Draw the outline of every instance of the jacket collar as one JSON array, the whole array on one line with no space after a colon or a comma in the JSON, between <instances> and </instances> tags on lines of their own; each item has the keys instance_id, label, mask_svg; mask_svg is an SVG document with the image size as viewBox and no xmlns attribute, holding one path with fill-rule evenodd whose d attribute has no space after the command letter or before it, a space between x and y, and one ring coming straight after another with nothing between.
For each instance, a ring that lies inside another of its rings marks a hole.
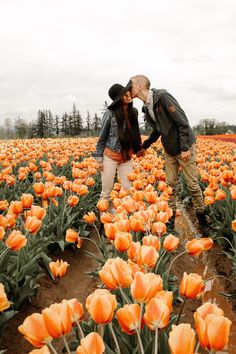
<instances>
[{"instance_id":1,"label":"jacket collar","mask_svg":"<svg viewBox=\"0 0 236 354\"><path fill-rule=\"evenodd\" d=\"M154 105L158 102L160 98L163 93L168 92L164 89L156 89L154 88L150 90L154 91L153 92L153 105Z\"/></svg>"}]
</instances>

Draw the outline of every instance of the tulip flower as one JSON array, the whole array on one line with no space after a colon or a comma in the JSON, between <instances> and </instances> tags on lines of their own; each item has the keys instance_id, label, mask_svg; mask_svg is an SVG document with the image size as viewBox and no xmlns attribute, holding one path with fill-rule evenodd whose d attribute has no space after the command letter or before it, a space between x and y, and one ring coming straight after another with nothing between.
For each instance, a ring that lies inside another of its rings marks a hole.
<instances>
[{"instance_id":1,"label":"tulip flower","mask_svg":"<svg viewBox=\"0 0 236 354\"><path fill-rule=\"evenodd\" d=\"M74 243L78 241L79 234L77 233L79 232L77 232L72 229L67 229L66 233L66 237L65 238L66 242Z\"/></svg>"},{"instance_id":2,"label":"tulip flower","mask_svg":"<svg viewBox=\"0 0 236 354\"><path fill-rule=\"evenodd\" d=\"M87 297L86 302L86 307L89 313L94 321L99 324L106 324L112 321L112 320L114 316L114 312L117 306L115 295L112 295L108 290L104 289L97 289L91 294Z\"/></svg>"},{"instance_id":3,"label":"tulip flower","mask_svg":"<svg viewBox=\"0 0 236 354\"><path fill-rule=\"evenodd\" d=\"M148 246L152 246L157 250L155 251L159 251L161 246L160 243L159 238L156 236L149 234L151 235L145 236L142 238L142 244Z\"/></svg>"},{"instance_id":4,"label":"tulip flower","mask_svg":"<svg viewBox=\"0 0 236 354\"><path fill-rule=\"evenodd\" d=\"M168 325L170 316L170 309L167 305L166 302L154 297L150 300L146 306L146 310L144 315L144 319L147 326L152 330L165 328Z\"/></svg>"},{"instance_id":5,"label":"tulip flower","mask_svg":"<svg viewBox=\"0 0 236 354\"><path fill-rule=\"evenodd\" d=\"M165 249L165 250L170 252L175 251L179 244L179 238L174 236L175 235L169 234L165 239L163 243L163 249Z\"/></svg>"},{"instance_id":6,"label":"tulip flower","mask_svg":"<svg viewBox=\"0 0 236 354\"><path fill-rule=\"evenodd\" d=\"M25 236L20 233L22 232L14 230L8 235L8 236L5 242L6 246L11 249L17 251L26 246L27 240Z\"/></svg>"},{"instance_id":7,"label":"tulip flower","mask_svg":"<svg viewBox=\"0 0 236 354\"><path fill-rule=\"evenodd\" d=\"M236 219L234 219L231 223L231 227L234 232L236 232Z\"/></svg>"},{"instance_id":8,"label":"tulip flower","mask_svg":"<svg viewBox=\"0 0 236 354\"><path fill-rule=\"evenodd\" d=\"M157 292L161 291L163 286L163 282L160 276L153 273L147 273L145 274L141 272L136 272L134 278L134 280L131 285L130 288L132 296L138 303L146 303L151 300L150 299L154 297Z\"/></svg>"},{"instance_id":9,"label":"tulip flower","mask_svg":"<svg viewBox=\"0 0 236 354\"><path fill-rule=\"evenodd\" d=\"M128 250L132 242L132 235L130 233L124 232L118 232L115 237L114 244L115 248L120 252L124 252Z\"/></svg>"},{"instance_id":10,"label":"tulip flower","mask_svg":"<svg viewBox=\"0 0 236 354\"><path fill-rule=\"evenodd\" d=\"M99 200L97 204L97 208L102 212L103 212L107 211L109 207L109 203L108 200L104 199L103 200Z\"/></svg>"},{"instance_id":11,"label":"tulip flower","mask_svg":"<svg viewBox=\"0 0 236 354\"><path fill-rule=\"evenodd\" d=\"M131 268L130 267L127 262L118 257L114 259L108 259L101 270L98 273L103 283L110 289L125 288L129 286L132 282L133 281Z\"/></svg>"},{"instance_id":12,"label":"tulip flower","mask_svg":"<svg viewBox=\"0 0 236 354\"><path fill-rule=\"evenodd\" d=\"M195 342L195 336L194 331L191 327L190 324L186 324L182 323L176 326L174 324L171 331L169 335L169 340L168 342L171 350L171 354L194 354Z\"/></svg>"},{"instance_id":13,"label":"tulip flower","mask_svg":"<svg viewBox=\"0 0 236 354\"><path fill-rule=\"evenodd\" d=\"M140 314L140 306L137 304L126 304L125 306L117 310L116 315L118 321L122 331L130 335L131 335L135 333L139 326Z\"/></svg>"},{"instance_id":14,"label":"tulip flower","mask_svg":"<svg viewBox=\"0 0 236 354\"><path fill-rule=\"evenodd\" d=\"M9 308L10 307L10 303L7 298L5 291L4 286L1 282L0 284L0 312L1 312Z\"/></svg>"},{"instance_id":15,"label":"tulip flower","mask_svg":"<svg viewBox=\"0 0 236 354\"><path fill-rule=\"evenodd\" d=\"M23 210L22 202L20 201L12 201L10 204L8 211L10 215L11 214L19 215Z\"/></svg>"},{"instance_id":16,"label":"tulip flower","mask_svg":"<svg viewBox=\"0 0 236 354\"><path fill-rule=\"evenodd\" d=\"M205 238L203 237L200 239L203 245L203 250L206 251L211 249L214 243L214 241L210 238Z\"/></svg>"},{"instance_id":17,"label":"tulip flower","mask_svg":"<svg viewBox=\"0 0 236 354\"><path fill-rule=\"evenodd\" d=\"M37 183L34 183L33 186L34 191L36 195L40 195L44 192L45 188L43 183L41 182Z\"/></svg>"},{"instance_id":18,"label":"tulip flower","mask_svg":"<svg viewBox=\"0 0 236 354\"><path fill-rule=\"evenodd\" d=\"M152 229L152 233L154 234L158 234L158 236L159 236L165 233L166 231L166 226L163 222L159 221L154 223L153 222Z\"/></svg>"},{"instance_id":19,"label":"tulip flower","mask_svg":"<svg viewBox=\"0 0 236 354\"><path fill-rule=\"evenodd\" d=\"M33 205L32 205L30 210L28 211L27 211L26 215L29 216L34 216L38 219L41 220L45 217L46 214L46 210L43 208L39 206Z\"/></svg>"},{"instance_id":20,"label":"tulip flower","mask_svg":"<svg viewBox=\"0 0 236 354\"><path fill-rule=\"evenodd\" d=\"M22 194L21 199L22 207L25 209L30 209L33 203L33 195L31 194Z\"/></svg>"},{"instance_id":21,"label":"tulip flower","mask_svg":"<svg viewBox=\"0 0 236 354\"><path fill-rule=\"evenodd\" d=\"M89 212L89 213L83 216L83 219L89 224L93 224L97 219L95 214L93 213L95 212Z\"/></svg>"},{"instance_id":22,"label":"tulip flower","mask_svg":"<svg viewBox=\"0 0 236 354\"><path fill-rule=\"evenodd\" d=\"M173 294L173 292L171 291L161 290L156 293L154 297L159 299L165 302L169 308L171 312L172 310Z\"/></svg>"},{"instance_id":23,"label":"tulip flower","mask_svg":"<svg viewBox=\"0 0 236 354\"><path fill-rule=\"evenodd\" d=\"M108 223L112 223L114 218L114 215L110 213L106 212L103 212L100 217L101 222L104 224Z\"/></svg>"},{"instance_id":24,"label":"tulip flower","mask_svg":"<svg viewBox=\"0 0 236 354\"><path fill-rule=\"evenodd\" d=\"M216 200L220 201L225 199L226 198L226 194L222 189L218 189L215 194L215 200Z\"/></svg>"},{"instance_id":25,"label":"tulip flower","mask_svg":"<svg viewBox=\"0 0 236 354\"><path fill-rule=\"evenodd\" d=\"M78 204L79 200L78 196L74 195L71 195L67 200L69 206L74 207Z\"/></svg>"},{"instance_id":26,"label":"tulip flower","mask_svg":"<svg viewBox=\"0 0 236 354\"><path fill-rule=\"evenodd\" d=\"M205 289L205 285L201 276L195 273L192 273L188 274L185 272L184 272L180 286L180 293L181 295L191 299L195 298L199 296L203 293Z\"/></svg>"},{"instance_id":27,"label":"tulip flower","mask_svg":"<svg viewBox=\"0 0 236 354\"><path fill-rule=\"evenodd\" d=\"M36 234L37 232L40 228L42 224L42 221L37 218L38 217L32 216L27 216L24 226L25 229L29 232L33 234Z\"/></svg>"},{"instance_id":28,"label":"tulip flower","mask_svg":"<svg viewBox=\"0 0 236 354\"><path fill-rule=\"evenodd\" d=\"M140 249L137 262L139 266L145 269L152 269L155 265L159 256L158 252L156 250L153 246L147 246L143 245Z\"/></svg>"},{"instance_id":29,"label":"tulip flower","mask_svg":"<svg viewBox=\"0 0 236 354\"><path fill-rule=\"evenodd\" d=\"M83 305L75 298L67 300L62 300L62 304L63 302L67 302L67 303L70 309L71 313L71 322L73 323L78 321L81 320L84 314Z\"/></svg>"},{"instance_id":30,"label":"tulip flower","mask_svg":"<svg viewBox=\"0 0 236 354\"><path fill-rule=\"evenodd\" d=\"M81 343L79 347L77 348L76 353L77 354L100 354L104 353L105 349L105 346L103 340L99 334L95 332L90 332L86 337L81 340Z\"/></svg>"},{"instance_id":31,"label":"tulip flower","mask_svg":"<svg viewBox=\"0 0 236 354\"><path fill-rule=\"evenodd\" d=\"M50 352L47 346L43 346L43 347L39 349L35 349L29 352L28 354L50 354Z\"/></svg>"},{"instance_id":32,"label":"tulip flower","mask_svg":"<svg viewBox=\"0 0 236 354\"><path fill-rule=\"evenodd\" d=\"M18 327L18 330L24 335L25 339L29 341L32 345L39 348L44 346L44 345L49 343L52 341L52 337L47 330L47 329L44 322L42 314L36 313L34 313L26 318L23 323L23 324Z\"/></svg>"},{"instance_id":33,"label":"tulip flower","mask_svg":"<svg viewBox=\"0 0 236 354\"><path fill-rule=\"evenodd\" d=\"M202 239L194 239L192 240L187 242L185 246L187 251L188 251L189 255L193 256L197 256L200 255L203 250L204 250L204 246L202 241L200 240Z\"/></svg>"},{"instance_id":34,"label":"tulip flower","mask_svg":"<svg viewBox=\"0 0 236 354\"><path fill-rule=\"evenodd\" d=\"M69 265L68 263L63 261L64 260L58 260L55 262L49 262L49 267L52 273L54 278L60 278L64 276L66 272Z\"/></svg>"},{"instance_id":35,"label":"tulip flower","mask_svg":"<svg viewBox=\"0 0 236 354\"><path fill-rule=\"evenodd\" d=\"M140 250L141 246L140 242L132 242L127 252L127 254L130 260L134 262L137 262L138 257Z\"/></svg>"},{"instance_id":36,"label":"tulip flower","mask_svg":"<svg viewBox=\"0 0 236 354\"><path fill-rule=\"evenodd\" d=\"M145 220L142 218L137 219L133 217L132 216L129 220L131 230L135 232L137 232L141 231L141 232L145 231Z\"/></svg>"},{"instance_id":37,"label":"tulip flower","mask_svg":"<svg viewBox=\"0 0 236 354\"><path fill-rule=\"evenodd\" d=\"M52 338L57 338L61 337L70 332L72 328L71 311L69 306L67 302L66 301L62 303L57 303L53 304L47 308L46 308L42 311L42 315L45 326L49 334Z\"/></svg>"},{"instance_id":38,"label":"tulip flower","mask_svg":"<svg viewBox=\"0 0 236 354\"><path fill-rule=\"evenodd\" d=\"M0 240L2 240L5 235L5 230L2 225L1 227L0 225Z\"/></svg>"},{"instance_id":39,"label":"tulip flower","mask_svg":"<svg viewBox=\"0 0 236 354\"><path fill-rule=\"evenodd\" d=\"M9 205L9 204L7 200L1 200L0 203L0 210L2 211L7 209Z\"/></svg>"}]
</instances>

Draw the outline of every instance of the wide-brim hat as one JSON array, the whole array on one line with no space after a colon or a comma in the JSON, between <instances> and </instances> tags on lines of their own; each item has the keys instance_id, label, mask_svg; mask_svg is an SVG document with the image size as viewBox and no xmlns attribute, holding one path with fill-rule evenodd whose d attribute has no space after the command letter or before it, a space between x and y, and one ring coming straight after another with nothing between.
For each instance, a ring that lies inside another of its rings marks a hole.
<instances>
[{"instance_id":1,"label":"wide-brim hat","mask_svg":"<svg viewBox=\"0 0 236 354\"><path fill-rule=\"evenodd\" d=\"M111 86L108 92L109 97L114 101L108 106L109 109L113 107L117 104L126 93L131 89L132 85L132 82L131 79L125 87L117 83Z\"/></svg>"}]
</instances>

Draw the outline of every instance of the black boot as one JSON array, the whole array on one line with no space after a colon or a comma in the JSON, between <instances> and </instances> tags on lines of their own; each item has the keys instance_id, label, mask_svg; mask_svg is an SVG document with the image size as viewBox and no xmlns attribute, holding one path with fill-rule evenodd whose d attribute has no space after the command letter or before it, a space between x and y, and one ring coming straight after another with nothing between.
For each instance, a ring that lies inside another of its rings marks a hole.
<instances>
[{"instance_id":1,"label":"black boot","mask_svg":"<svg viewBox=\"0 0 236 354\"><path fill-rule=\"evenodd\" d=\"M202 231L203 236L209 236L211 232L211 230L207 221L206 216L205 210L204 212L197 212L196 215L199 223L200 229L201 233Z\"/></svg>"}]
</instances>

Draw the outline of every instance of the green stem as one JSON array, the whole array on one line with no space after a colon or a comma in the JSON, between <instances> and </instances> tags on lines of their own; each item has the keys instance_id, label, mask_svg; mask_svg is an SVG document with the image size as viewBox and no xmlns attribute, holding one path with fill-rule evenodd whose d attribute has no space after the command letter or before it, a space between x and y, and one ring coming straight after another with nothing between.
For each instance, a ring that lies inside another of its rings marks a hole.
<instances>
[{"instance_id":1,"label":"green stem","mask_svg":"<svg viewBox=\"0 0 236 354\"><path fill-rule=\"evenodd\" d=\"M97 233L99 239L100 245L102 243L101 238L101 236L94 222L93 225Z\"/></svg>"},{"instance_id":2,"label":"green stem","mask_svg":"<svg viewBox=\"0 0 236 354\"><path fill-rule=\"evenodd\" d=\"M157 273L159 266L160 263L166 253L166 251L165 249L158 261L156 265L155 272L153 273L157 274Z\"/></svg>"},{"instance_id":3,"label":"green stem","mask_svg":"<svg viewBox=\"0 0 236 354\"><path fill-rule=\"evenodd\" d=\"M176 325L178 325L183 311L185 304L187 299L185 297L184 300L181 306L180 310L176 323Z\"/></svg>"},{"instance_id":4,"label":"green stem","mask_svg":"<svg viewBox=\"0 0 236 354\"><path fill-rule=\"evenodd\" d=\"M82 329L78 320L76 320L76 322L78 329L80 333L80 337L83 338L84 338L84 334Z\"/></svg>"},{"instance_id":5,"label":"green stem","mask_svg":"<svg viewBox=\"0 0 236 354\"><path fill-rule=\"evenodd\" d=\"M6 248L0 256L1 259L4 255L10 251L10 248Z\"/></svg>"},{"instance_id":6,"label":"green stem","mask_svg":"<svg viewBox=\"0 0 236 354\"><path fill-rule=\"evenodd\" d=\"M57 352L51 343L47 343L47 345L51 350L53 353L54 354L59 354Z\"/></svg>"},{"instance_id":7,"label":"green stem","mask_svg":"<svg viewBox=\"0 0 236 354\"><path fill-rule=\"evenodd\" d=\"M156 327L155 330L155 349L154 354L158 354L158 327Z\"/></svg>"},{"instance_id":8,"label":"green stem","mask_svg":"<svg viewBox=\"0 0 236 354\"><path fill-rule=\"evenodd\" d=\"M87 240L92 242L96 247L102 256L103 258L103 254L94 240L91 239L86 237L78 237L81 239Z\"/></svg>"},{"instance_id":9,"label":"green stem","mask_svg":"<svg viewBox=\"0 0 236 354\"><path fill-rule=\"evenodd\" d=\"M235 284L235 281L233 281L226 277L221 275L215 275L203 281L205 282L205 283L215 278L221 278L225 279L234 284Z\"/></svg>"},{"instance_id":10,"label":"green stem","mask_svg":"<svg viewBox=\"0 0 236 354\"><path fill-rule=\"evenodd\" d=\"M125 300L126 303L129 304L131 303L130 300L129 300L124 292L120 286L119 288L120 292L122 296L123 300Z\"/></svg>"},{"instance_id":11,"label":"green stem","mask_svg":"<svg viewBox=\"0 0 236 354\"><path fill-rule=\"evenodd\" d=\"M111 321L109 324L109 328L112 334L113 339L115 343L117 353L120 354L121 354L118 342L113 328L112 323Z\"/></svg>"},{"instance_id":12,"label":"green stem","mask_svg":"<svg viewBox=\"0 0 236 354\"><path fill-rule=\"evenodd\" d=\"M64 335L62 338L65 345L65 347L67 351L68 354L71 354L70 349L66 340L65 336Z\"/></svg>"},{"instance_id":13,"label":"green stem","mask_svg":"<svg viewBox=\"0 0 236 354\"><path fill-rule=\"evenodd\" d=\"M213 240L224 239L230 244L230 245L232 249L234 252L235 254L235 250L231 242L225 237L218 237Z\"/></svg>"},{"instance_id":14,"label":"green stem","mask_svg":"<svg viewBox=\"0 0 236 354\"><path fill-rule=\"evenodd\" d=\"M141 354L145 354L144 351L143 345L142 342L140 335L140 333L138 329L136 329L136 332L138 340L141 353Z\"/></svg>"},{"instance_id":15,"label":"green stem","mask_svg":"<svg viewBox=\"0 0 236 354\"><path fill-rule=\"evenodd\" d=\"M188 253L188 251L186 250L182 252L175 257L173 259L169 266L168 270L167 271L167 277L169 277L170 271L172 266L176 259L177 259L181 256L186 253Z\"/></svg>"},{"instance_id":16,"label":"green stem","mask_svg":"<svg viewBox=\"0 0 236 354\"><path fill-rule=\"evenodd\" d=\"M145 304L141 303L140 306L140 315L139 322L139 326L138 329L140 333L141 330L141 325L142 319L143 305Z\"/></svg>"},{"instance_id":17,"label":"green stem","mask_svg":"<svg viewBox=\"0 0 236 354\"><path fill-rule=\"evenodd\" d=\"M197 353L200 347L200 342L198 340L198 342L195 349L194 353Z\"/></svg>"}]
</instances>

